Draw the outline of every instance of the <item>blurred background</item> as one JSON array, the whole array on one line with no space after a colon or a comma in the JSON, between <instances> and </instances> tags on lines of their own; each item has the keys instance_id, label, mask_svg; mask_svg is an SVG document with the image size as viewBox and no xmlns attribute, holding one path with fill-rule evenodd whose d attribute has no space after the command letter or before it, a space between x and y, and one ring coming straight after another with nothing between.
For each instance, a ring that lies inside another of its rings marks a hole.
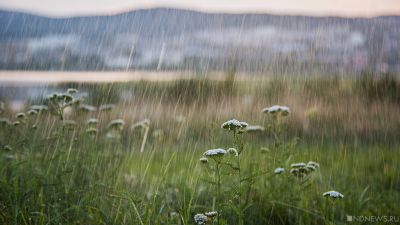
<instances>
[{"instance_id":1,"label":"blurred background","mask_svg":"<svg viewBox=\"0 0 400 225\"><path fill-rule=\"evenodd\" d=\"M0 9L0 100L6 102L11 114L26 109L31 102L40 103L44 96L69 85L79 88L91 104L117 103L127 108L117 116L130 118L132 111L148 116L155 121L162 120L162 116L155 106L171 110L168 115L173 119L177 114L202 120L213 118L217 121L222 117L241 117L259 122L253 117L265 106L273 104L288 104L294 109L290 131L301 137L344 137L353 140L361 137L371 140L397 140L400 129L399 109L400 97L399 81L400 65L400 4L397 0L339 1L327 0L321 1L311 0L270 2L257 0L247 1L160 1L92 1L57 1L1 0ZM222 102L227 105L222 112L216 108ZM142 105L139 110L131 105Z\"/></svg>"}]
</instances>

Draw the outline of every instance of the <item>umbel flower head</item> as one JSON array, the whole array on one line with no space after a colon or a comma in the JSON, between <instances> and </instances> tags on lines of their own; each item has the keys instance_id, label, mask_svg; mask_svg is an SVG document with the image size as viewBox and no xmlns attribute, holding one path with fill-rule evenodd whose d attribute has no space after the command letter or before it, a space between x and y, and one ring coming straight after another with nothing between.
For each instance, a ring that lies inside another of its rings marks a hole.
<instances>
[{"instance_id":1,"label":"umbel flower head","mask_svg":"<svg viewBox=\"0 0 400 225\"><path fill-rule=\"evenodd\" d=\"M124 120L120 119L115 119L117 120L112 120L108 125L108 129L111 129L122 130L125 124Z\"/></svg>"},{"instance_id":2,"label":"umbel flower head","mask_svg":"<svg viewBox=\"0 0 400 225\"><path fill-rule=\"evenodd\" d=\"M11 126L12 124L12 123L9 119L5 118L0 118L0 126Z\"/></svg>"},{"instance_id":3,"label":"umbel flower head","mask_svg":"<svg viewBox=\"0 0 400 225\"><path fill-rule=\"evenodd\" d=\"M21 119L25 118L25 113L21 112L16 114L16 118Z\"/></svg>"},{"instance_id":4,"label":"umbel flower head","mask_svg":"<svg viewBox=\"0 0 400 225\"><path fill-rule=\"evenodd\" d=\"M146 119L143 120L136 123L131 126L131 129L133 129L146 128L150 126L150 120L146 118Z\"/></svg>"},{"instance_id":5,"label":"umbel flower head","mask_svg":"<svg viewBox=\"0 0 400 225\"><path fill-rule=\"evenodd\" d=\"M284 172L286 170L284 168L280 167L279 167L275 169L274 172L276 174L280 174Z\"/></svg>"},{"instance_id":6,"label":"umbel flower head","mask_svg":"<svg viewBox=\"0 0 400 225\"><path fill-rule=\"evenodd\" d=\"M30 117L31 116L37 115L38 112L35 110L31 109L27 111L27 113Z\"/></svg>"},{"instance_id":7,"label":"umbel flower head","mask_svg":"<svg viewBox=\"0 0 400 225\"><path fill-rule=\"evenodd\" d=\"M262 111L265 113L267 113L275 116L279 115L283 116L287 116L290 112L290 111L289 107L285 106L273 105L274 106L264 108Z\"/></svg>"},{"instance_id":8,"label":"umbel flower head","mask_svg":"<svg viewBox=\"0 0 400 225\"><path fill-rule=\"evenodd\" d=\"M306 164L302 162L301 163L297 163L291 164L291 167L294 168L301 168L306 167Z\"/></svg>"},{"instance_id":9,"label":"umbel flower head","mask_svg":"<svg viewBox=\"0 0 400 225\"><path fill-rule=\"evenodd\" d=\"M228 153L232 155L237 156L239 155L237 150L234 148L230 148L227 150L227 154Z\"/></svg>"},{"instance_id":10,"label":"umbel flower head","mask_svg":"<svg viewBox=\"0 0 400 225\"><path fill-rule=\"evenodd\" d=\"M213 158L215 157L219 157L224 155L228 152L227 151L221 148L216 148L218 149L211 149L206 151L203 155L207 157Z\"/></svg>"},{"instance_id":11,"label":"umbel flower head","mask_svg":"<svg viewBox=\"0 0 400 225\"><path fill-rule=\"evenodd\" d=\"M112 110L115 106L116 105L110 104L104 104L106 105L101 105L99 108L100 111L108 111Z\"/></svg>"},{"instance_id":12,"label":"umbel flower head","mask_svg":"<svg viewBox=\"0 0 400 225\"><path fill-rule=\"evenodd\" d=\"M210 211L212 212L207 212L204 214L208 217L212 218L218 215L219 214L215 211Z\"/></svg>"},{"instance_id":13,"label":"umbel flower head","mask_svg":"<svg viewBox=\"0 0 400 225\"><path fill-rule=\"evenodd\" d=\"M78 106L78 110L82 111L83 112L96 112L97 110L98 109L94 106L86 104L81 104Z\"/></svg>"},{"instance_id":14,"label":"umbel flower head","mask_svg":"<svg viewBox=\"0 0 400 225\"><path fill-rule=\"evenodd\" d=\"M329 198L336 199L340 199L344 197L344 195L336 191L332 191L334 190L323 193L323 196Z\"/></svg>"},{"instance_id":15,"label":"umbel flower head","mask_svg":"<svg viewBox=\"0 0 400 225\"><path fill-rule=\"evenodd\" d=\"M315 162L311 161L307 163L307 164L302 162L298 163L291 164L291 168L290 173L299 178L304 177L309 174L313 172L318 168L319 168L319 164Z\"/></svg>"},{"instance_id":16,"label":"umbel flower head","mask_svg":"<svg viewBox=\"0 0 400 225\"><path fill-rule=\"evenodd\" d=\"M232 120L229 120L225 122L221 125L221 128L229 130L233 130L233 131L237 130L242 129L248 126L249 125L245 122L242 122L235 119L230 119Z\"/></svg>"},{"instance_id":17,"label":"umbel flower head","mask_svg":"<svg viewBox=\"0 0 400 225\"><path fill-rule=\"evenodd\" d=\"M73 94L79 93L78 92L78 90L74 88L68 88L67 91L67 93L72 95Z\"/></svg>"},{"instance_id":18,"label":"umbel flower head","mask_svg":"<svg viewBox=\"0 0 400 225\"><path fill-rule=\"evenodd\" d=\"M86 124L89 125L94 125L98 124L99 120L96 118L90 118L86 120Z\"/></svg>"},{"instance_id":19,"label":"umbel flower head","mask_svg":"<svg viewBox=\"0 0 400 225\"><path fill-rule=\"evenodd\" d=\"M208 158L203 156L203 157L200 158L200 162L203 163L208 163Z\"/></svg>"},{"instance_id":20,"label":"umbel flower head","mask_svg":"<svg viewBox=\"0 0 400 225\"><path fill-rule=\"evenodd\" d=\"M205 225L207 223L208 219L209 218L205 215L201 213L200 214L196 214L194 217L194 220L197 225Z\"/></svg>"},{"instance_id":21,"label":"umbel flower head","mask_svg":"<svg viewBox=\"0 0 400 225\"><path fill-rule=\"evenodd\" d=\"M210 211L212 212L207 212L203 214L202 213L198 214L195 215L194 218L196 224L199 225L212 224L213 222L214 217L215 217L219 214L215 211Z\"/></svg>"},{"instance_id":22,"label":"umbel flower head","mask_svg":"<svg viewBox=\"0 0 400 225\"><path fill-rule=\"evenodd\" d=\"M97 129L95 128L88 128L88 130L87 128L85 132L90 135L96 135L97 133Z\"/></svg>"}]
</instances>

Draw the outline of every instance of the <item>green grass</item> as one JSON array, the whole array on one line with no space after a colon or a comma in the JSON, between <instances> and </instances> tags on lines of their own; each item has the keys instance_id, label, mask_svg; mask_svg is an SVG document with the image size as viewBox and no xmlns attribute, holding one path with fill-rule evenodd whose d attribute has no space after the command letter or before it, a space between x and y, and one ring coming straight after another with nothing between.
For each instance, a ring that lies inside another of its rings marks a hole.
<instances>
[{"instance_id":1,"label":"green grass","mask_svg":"<svg viewBox=\"0 0 400 225\"><path fill-rule=\"evenodd\" d=\"M192 96L187 94L187 99L168 108L177 93L170 93L168 103L161 103L159 97L166 93L164 89L150 99L145 91L158 88L142 85L134 104L119 102L113 111L89 115L78 113L66 114L66 119L74 119L78 124L71 129L62 128L59 116L46 113L40 115L38 129L31 129L36 117L29 117L18 127L0 127L0 224L194 224L194 214L212 211L217 208L214 165L211 159L204 165L198 160L206 150L220 147L226 149L234 146L230 133L220 128L221 123L233 117L244 118L248 122L267 125L273 121L261 112L257 102L276 101L276 97L267 94L254 87L250 93L267 96L255 101L255 108L236 109L227 113L211 106L205 110L193 107L191 99L202 93L202 83ZM364 132L375 129L386 128L393 117L385 118L381 127L374 127L373 122L365 121L366 130L354 131L351 141L339 138L326 139L334 127L340 134L341 128L320 116L312 136L303 135L296 145L290 146L295 137L299 110L295 111L282 120L285 133L280 140L284 145L276 145L269 129L263 133L245 133L243 139L244 149L241 155L241 175L244 180L241 191L241 201L247 207L243 209L244 224L347 224L346 216L400 216L400 210L400 161L399 148L396 141L387 142L380 136L364 136ZM220 224L238 224L238 214L234 206L238 201L237 172L223 163L221 170L221 197ZM289 173L291 163L317 161L321 167L304 179L300 179ZM122 117L127 121L119 139L105 139L108 121ZM132 124L147 117L151 118L150 131L143 153L140 153L144 131L130 129ZM235 107L240 104L223 96L227 90L222 90L220 94L212 94L199 98L196 104L218 105L219 101L230 101ZM93 116L99 118L98 133L95 138L86 133L85 119ZM333 202L323 197L323 193L331 190L340 191L346 197ZM237 87L234 92L229 88L229 95L244 95L249 85ZM314 90L321 102L329 106L329 95ZM107 88L101 87L95 104L104 103L103 91L107 92ZM338 99L344 102L343 95L349 90L341 85ZM297 90L292 86L282 93L287 95L303 88L300 84ZM186 114L185 121L174 121L174 115ZM235 163L235 156L225 155L224 162ZM282 174L276 175L273 170L278 167L283 167L287 170ZM172 87L189 91L181 82ZM385 112L390 112L391 106L381 102ZM206 100L217 96L217 103ZM215 92L218 88L209 87L208 92ZM164 113L157 118L160 109L165 109ZM333 118L343 115L339 111ZM366 115L370 115L368 109L364 109ZM8 119L14 116L8 112ZM321 137L317 132L325 132Z\"/></svg>"},{"instance_id":2,"label":"green grass","mask_svg":"<svg viewBox=\"0 0 400 225\"><path fill-rule=\"evenodd\" d=\"M23 149L15 148L12 153L3 154L0 170L1 174L0 195L2 212L0 219L2 224L140 224L179 224L181 220L186 224L193 224L193 214L212 210L215 187L207 182L207 169L198 160L207 146L192 146L193 150L183 146L178 148L151 146L142 154L137 152L132 153L118 144L104 143L100 146L84 141L79 141L73 145L68 161L68 146L60 145L49 150L46 145L27 147ZM337 224L345 224L345 215L399 215L400 211L398 206L400 181L399 174L399 155L396 150L378 146L356 149L330 146L312 147L301 146L294 151L290 162L314 160L320 163L320 170L313 175L312 180L303 184L288 173L277 175L273 174L274 167L278 167L281 154L277 152L262 153L259 147L253 145L247 147L244 159L244 171L267 171L267 173L254 179L251 190L246 195L251 205L245 212L245 224L323 224L327 208L327 202L322 196L323 192L333 189L342 192L346 198L337 201L335 219ZM231 200L229 188L232 184L231 173L222 176L224 202ZM235 214L227 207L223 212L223 218L233 225L236 220ZM8 160L5 156L15 157Z\"/></svg>"}]
</instances>

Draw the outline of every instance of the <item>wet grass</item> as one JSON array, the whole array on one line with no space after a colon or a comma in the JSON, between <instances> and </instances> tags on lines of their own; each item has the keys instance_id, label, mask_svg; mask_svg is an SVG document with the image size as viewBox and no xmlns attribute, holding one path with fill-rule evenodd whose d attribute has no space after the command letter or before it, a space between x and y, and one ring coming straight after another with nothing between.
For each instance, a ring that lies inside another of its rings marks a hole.
<instances>
[{"instance_id":1,"label":"wet grass","mask_svg":"<svg viewBox=\"0 0 400 225\"><path fill-rule=\"evenodd\" d=\"M277 79L259 82L212 81L198 80L159 83L145 82L96 86L69 84L65 87L76 86L80 92L88 91L89 95L85 102L94 105L112 103L116 105L111 111L79 112L79 102L71 102L66 108L63 122L59 116L45 111L18 119L5 107L1 116L11 121L21 121L18 126L3 124L0 131L1 142L0 177L0 224L194 224L194 214L218 210L220 224L239 224L239 214L243 213L243 224L347 224L347 216L400 216L400 210L400 164L399 148L396 138L398 134L398 106L392 92L389 96L371 99L360 90L354 80L328 79L298 82L293 80ZM206 165L198 160L208 148L243 148L240 158L241 176L243 181L237 190L237 169L231 169L236 162L235 156L224 154L220 172L221 183L219 196L217 192L213 158ZM235 117L250 123L264 125L266 131L241 134L242 146L234 143L230 132L220 128L222 122ZM271 104L285 104L291 107L290 115L279 120L279 139L274 136L276 120L260 111ZM316 161L321 167L306 176L298 177L289 172L292 163ZM323 197L323 192L335 190L343 194L345 198L332 201ZM95 133L88 132L87 118L99 118ZM119 118L125 120L123 128L115 122L111 126L109 122ZM134 94L121 99L119 94L127 90ZM286 168L283 174L273 173L276 167ZM145 122L136 124L146 118L150 118L150 124ZM238 210L235 206L239 202L244 206ZM147 126L150 131L145 139ZM64 122L74 120L76 124Z\"/></svg>"}]
</instances>

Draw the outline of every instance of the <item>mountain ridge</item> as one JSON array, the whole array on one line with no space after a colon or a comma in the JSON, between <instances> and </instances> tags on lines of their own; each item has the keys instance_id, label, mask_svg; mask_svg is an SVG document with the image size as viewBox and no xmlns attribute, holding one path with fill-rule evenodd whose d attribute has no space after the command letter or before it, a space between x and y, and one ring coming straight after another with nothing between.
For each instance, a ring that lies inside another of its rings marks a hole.
<instances>
[{"instance_id":1,"label":"mountain ridge","mask_svg":"<svg viewBox=\"0 0 400 225\"><path fill-rule=\"evenodd\" d=\"M113 15L91 16L64 18L52 18L18 12L0 10L0 69L97 69L161 69L209 69L224 70L234 66L238 70L265 71L307 71L316 69L333 72L352 70L361 71L386 67L400 71L400 16L383 16L371 18L297 16L251 13L240 14L203 12L170 8L152 8L135 10Z\"/></svg>"}]
</instances>

